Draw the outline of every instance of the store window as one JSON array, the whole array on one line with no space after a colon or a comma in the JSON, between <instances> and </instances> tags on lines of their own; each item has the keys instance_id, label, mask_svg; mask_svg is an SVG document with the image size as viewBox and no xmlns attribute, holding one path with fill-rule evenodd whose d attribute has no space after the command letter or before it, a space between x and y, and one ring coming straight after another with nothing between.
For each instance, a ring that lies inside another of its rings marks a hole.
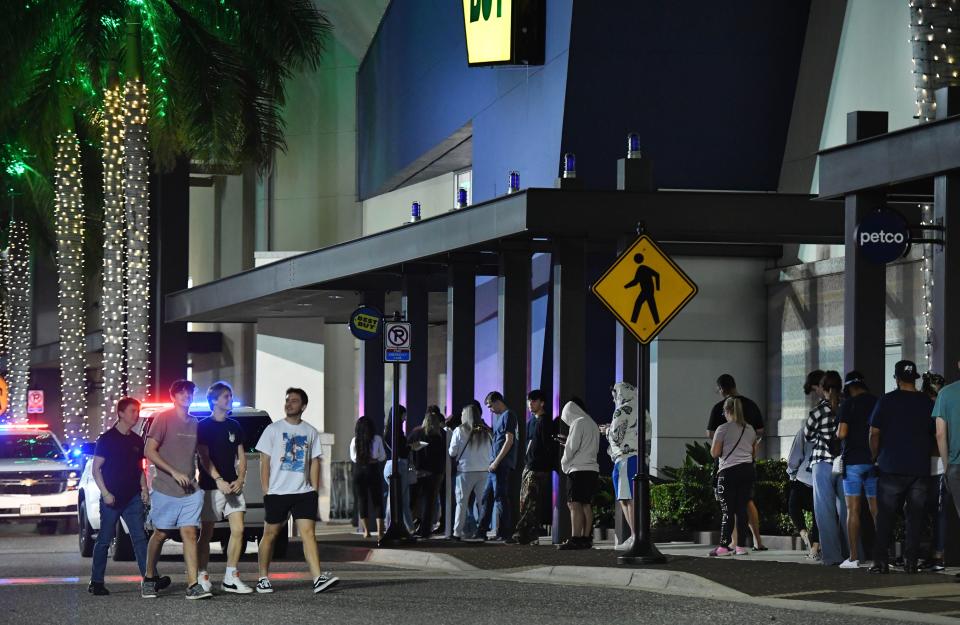
<instances>
[{"instance_id":1,"label":"store window","mask_svg":"<svg viewBox=\"0 0 960 625\"><path fill-rule=\"evenodd\" d=\"M467 204L472 206L472 169L466 169L454 173L454 185L452 206L457 206L458 194L458 190L463 187L467 193Z\"/></svg>"}]
</instances>

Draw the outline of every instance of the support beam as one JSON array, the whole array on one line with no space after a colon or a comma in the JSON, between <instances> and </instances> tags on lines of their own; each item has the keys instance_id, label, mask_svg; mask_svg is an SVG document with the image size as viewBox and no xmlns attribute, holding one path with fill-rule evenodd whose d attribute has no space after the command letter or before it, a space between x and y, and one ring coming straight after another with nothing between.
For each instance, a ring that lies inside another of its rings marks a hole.
<instances>
[{"instance_id":1,"label":"support beam","mask_svg":"<svg viewBox=\"0 0 960 625\"><path fill-rule=\"evenodd\" d=\"M845 196L845 253L844 294L844 372L857 368L865 377L866 382L877 388L882 388L884 378L886 301L886 266L870 262L860 255L855 238L856 229L861 220L874 210L882 206L886 196L882 190L871 190ZM854 142L886 132L887 122L887 113L859 111L848 114L848 142Z\"/></svg>"},{"instance_id":2,"label":"support beam","mask_svg":"<svg viewBox=\"0 0 960 625\"><path fill-rule=\"evenodd\" d=\"M529 252L509 250L501 253L498 283L498 360L501 377L500 386L505 402L517 418L518 430L516 445L516 464L510 480L512 515L515 524L519 516L519 499L523 464L527 438L526 429L526 396L529 377L531 283L531 257Z\"/></svg>"},{"instance_id":3,"label":"support beam","mask_svg":"<svg viewBox=\"0 0 960 625\"><path fill-rule=\"evenodd\" d=\"M408 427L407 432L421 424L427 407L428 333L428 293L424 276L405 274L403 279L402 310L405 320L411 323L411 363L404 365L405 375L405 397L407 412Z\"/></svg>"},{"instance_id":4,"label":"support beam","mask_svg":"<svg viewBox=\"0 0 960 625\"><path fill-rule=\"evenodd\" d=\"M585 246L583 240L559 240L552 258L553 266L552 300L553 374L553 414L560 416L563 404L573 396L583 397L585 393L586 375L583 355L586 349L585 319L586 289L586 259ZM553 541L558 544L570 536L570 521L566 503L565 477L557 473L554 480Z\"/></svg>"},{"instance_id":5,"label":"support beam","mask_svg":"<svg viewBox=\"0 0 960 625\"><path fill-rule=\"evenodd\" d=\"M446 392L446 414L456 415L474 398L475 342L475 313L476 295L475 276L471 265L453 262L448 267L446 362L447 387Z\"/></svg>"},{"instance_id":6,"label":"support beam","mask_svg":"<svg viewBox=\"0 0 960 625\"><path fill-rule=\"evenodd\" d=\"M149 381L152 397L160 401L167 401L168 388L173 381L186 378L188 355L187 323L183 322L167 322L167 295L186 289L188 278L188 256L185 252L189 242L189 159L179 157L172 171L154 176L151 182L150 239L150 307L151 349L149 357L151 375Z\"/></svg>"},{"instance_id":7,"label":"support beam","mask_svg":"<svg viewBox=\"0 0 960 625\"><path fill-rule=\"evenodd\" d=\"M383 345L380 339L360 341L360 364L359 381L357 386L359 397L359 414L364 415L373 420L376 432L383 432L385 417L385 369L383 361ZM383 312L384 304L384 293L380 291L364 293L363 305L372 306Z\"/></svg>"},{"instance_id":8,"label":"support beam","mask_svg":"<svg viewBox=\"0 0 960 625\"><path fill-rule=\"evenodd\" d=\"M954 172L934 178L934 222L946 229L936 235L943 238L944 246L933 246L933 285L931 318L932 328L932 370L942 373L949 383L958 379L960 359L960 328L956 322L960 315L960 173ZM936 90L937 120L960 115L960 87L947 87ZM951 553L960 555L960 549L954 548ZM952 266L952 273L946 270Z\"/></svg>"}]
</instances>

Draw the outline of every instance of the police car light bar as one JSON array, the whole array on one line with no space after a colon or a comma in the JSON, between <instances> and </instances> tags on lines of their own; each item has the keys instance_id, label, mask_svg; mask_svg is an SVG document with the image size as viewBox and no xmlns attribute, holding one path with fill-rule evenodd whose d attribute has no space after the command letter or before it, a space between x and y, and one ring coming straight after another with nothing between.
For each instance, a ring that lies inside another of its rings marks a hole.
<instances>
[{"instance_id":1,"label":"police car light bar","mask_svg":"<svg viewBox=\"0 0 960 625\"><path fill-rule=\"evenodd\" d=\"M45 423L17 423L15 424L0 424L0 430L24 430L47 429L49 426Z\"/></svg>"},{"instance_id":2,"label":"police car light bar","mask_svg":"<svg viewBox=\"0 0 960 625\"><path fill-rule=\"evenodd\" d=\"M174 408L174 404L171 402L160 403L152 402L146 402L141 404L141 410L161 410ZM209 410L209 404L205 402L198 402L190 404L189 410ZM240 401L232 401L232 407L239 407L242 405Z\"/></svg>"}]
</instances>

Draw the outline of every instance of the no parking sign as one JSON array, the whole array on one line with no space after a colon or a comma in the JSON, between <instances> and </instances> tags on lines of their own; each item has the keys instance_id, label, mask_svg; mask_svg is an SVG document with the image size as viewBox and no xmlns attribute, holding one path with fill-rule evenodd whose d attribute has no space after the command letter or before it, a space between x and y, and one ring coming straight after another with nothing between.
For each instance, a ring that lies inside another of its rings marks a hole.
<instances>
[{"instance_id":1,"label":"no parking sign","mask_svg":"<svg viewBox=\"0 0 960 625\"><path fill-rule=\"evenodd\" d=\"M28 397L27 414L42 414L44 411L44 391L40 390L28 390Z\"/></svg>"}]
</instances>

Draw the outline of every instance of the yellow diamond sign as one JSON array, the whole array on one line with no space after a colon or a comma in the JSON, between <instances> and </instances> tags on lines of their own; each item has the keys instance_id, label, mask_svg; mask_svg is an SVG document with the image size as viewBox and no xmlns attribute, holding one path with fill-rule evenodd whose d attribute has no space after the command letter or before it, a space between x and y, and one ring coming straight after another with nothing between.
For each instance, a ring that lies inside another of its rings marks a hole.
<instances>
[{"instance_id":1,"label":"yellow diamond sign","mask_svg":"<svg viewBox=\"0 0 960 625\"><path fill-rule=\"evenodd\" d=\"M626 328L643 344L651 342L655 337L698 292L696 284L659 247L649 236L642 235L626 250L592 287L592 291Z\"/></svg>"}]
</instances>

